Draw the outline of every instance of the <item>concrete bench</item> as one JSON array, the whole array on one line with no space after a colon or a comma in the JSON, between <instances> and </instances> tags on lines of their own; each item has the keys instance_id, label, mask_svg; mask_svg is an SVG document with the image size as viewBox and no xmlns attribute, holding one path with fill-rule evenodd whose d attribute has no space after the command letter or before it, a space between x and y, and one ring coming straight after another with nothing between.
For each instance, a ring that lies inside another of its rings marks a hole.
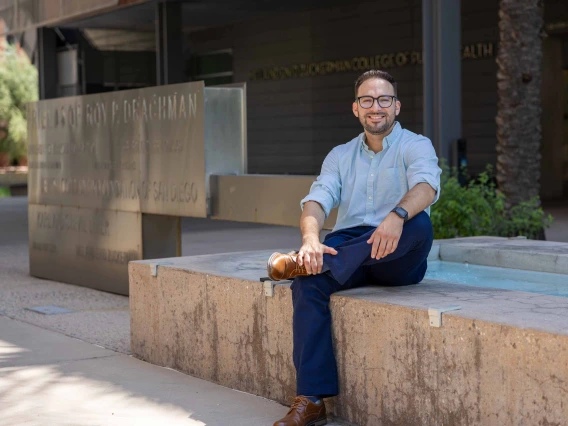
<instances>
[{"instance_id":1,"label":"concrete bench","mask_svg":"<svg viewBox=\"0 0 568 426\"><path fill-rule=\"evenodd\" d=\"M340 418L359 425L565 425L568 421L568 298L513 291L466 286L426 279L420 285L398 288L368 287L341 292L332 296L333 331L342 395L328 401L329 411ZM129 265L132 351L136 357L223 385L285 403L295 396L295 372L292 361L292 307L289 283L274 285L273 294L258 278L265 275L266 260L271 252L265 251L188 257L133 262ZM540 260L537 266L549 272L568 273L568 244L486 238L439 241L431 252L431 258L484 262L498 266L503 262L523 266L522 256ZM462 310L443 313L441 327L431 326L427 308L460 305Z\"/></svg>"}]
</instances>

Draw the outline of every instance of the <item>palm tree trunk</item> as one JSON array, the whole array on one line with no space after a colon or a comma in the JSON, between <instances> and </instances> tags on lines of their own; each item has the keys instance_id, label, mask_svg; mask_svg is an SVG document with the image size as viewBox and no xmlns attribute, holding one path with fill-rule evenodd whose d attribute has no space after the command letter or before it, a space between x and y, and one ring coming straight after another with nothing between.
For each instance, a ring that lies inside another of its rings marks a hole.
<instances>
[{"instance_id":1,"label":"palm tree trunk","mask_svg":"<svg viewBox=\"0 0 568 426\"><path fill-rule=\"evenodd\" d=\"M497 58L498 101L497 126L497 180L499 189L505 194L507 206L510 206L539 195L540 188L541 100L540 96L541 84L543 9L541 0L500 0L499 18L500 42Z\"/></svg>"}]
</instances>

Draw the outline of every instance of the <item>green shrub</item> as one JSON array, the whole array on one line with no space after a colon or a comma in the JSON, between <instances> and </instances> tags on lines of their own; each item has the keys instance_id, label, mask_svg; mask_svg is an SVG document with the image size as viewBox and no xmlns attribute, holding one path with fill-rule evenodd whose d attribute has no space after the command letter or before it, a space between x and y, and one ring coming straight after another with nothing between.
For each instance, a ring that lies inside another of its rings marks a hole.
<instances>
[{"instance_id":1,"label":"green shrub","mask_svg":"<svg viewBox=\"0 0 568 426\"><path fill-rule=\"evenodd\" d=\"M431 215L435 238L439 239L459 237L487 235L504 237L525 236L529 238L538 238L541 234L543 229L549 227L553 220L552 216L546 215L540 206L539 198L537 197L507 209L505 203L504 195L497 190L493 177L493 171L490 165L485 170L477 179L470 180L468 184L463 186L459 183L456 170L450 170L446 165L442 163L441 192L439 200L432 206Z\"/></svg>"},{"instance_id":2,"label":"green shrub","mask_svg":"<svg viewBox=\"0 0 568 426\"><path fill-rule=\"evenodd\" d=\"M7 197L8 197L12 194L11 193L9 188L0 186L0 198Z\"/></svg>"}]
</instances>

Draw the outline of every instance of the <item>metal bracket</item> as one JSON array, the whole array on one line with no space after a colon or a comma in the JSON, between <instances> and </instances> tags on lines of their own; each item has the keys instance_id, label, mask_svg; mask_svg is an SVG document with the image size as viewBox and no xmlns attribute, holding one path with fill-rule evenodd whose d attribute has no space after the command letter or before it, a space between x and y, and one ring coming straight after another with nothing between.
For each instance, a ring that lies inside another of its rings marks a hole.
<instances>
[{"instance_id":1,"label":"metal bracket","mask_svg":"<svg viewBox=\"0 0 568 426\"><path fill-rule=\"evenodd\" d=\"M461 306L453 305L448 306L438 307L432 307L428 308L428 312L430 324L430 326L435 327L442 327L442 313L448 312L450 311L461 310Z\"/></svg>"},{"instance_id":2,"label":"metal bracket","mask_svg":"<svg viewBox=\"0 0 568 426\"><path fill-rule=\"evenodd\" d=\"M170 265L173 263L171 262L159 262L155 263L150 263L150 268L151 276L157 277L158 273L158 266Z\"/></svg>"},{"instance_id":3,"label":"metal bracket","mask_svg":"<svg viewBox=\"0 0 568 426\"><path fill-rule=\"evenodd\" d=\"M275 285L273 281L265 281L263 282L264 292L265 296L269 297L273 297L274 295L274 285Z\"/></svg>"},{"instance_id":4,"label":"metal bracket","mask_svg":"<svg viewBox=\"0 0 568 426\"><path fill-rule=\"evenodd\" d=\"M265 296L269 297L273 297L274 295L274 288L277 284L280 285L285 284L289 284L293 281L289 280L273 281L268 278L262 278L260 279L263 284L264 292Z\"/></svg>"}]
</instances>

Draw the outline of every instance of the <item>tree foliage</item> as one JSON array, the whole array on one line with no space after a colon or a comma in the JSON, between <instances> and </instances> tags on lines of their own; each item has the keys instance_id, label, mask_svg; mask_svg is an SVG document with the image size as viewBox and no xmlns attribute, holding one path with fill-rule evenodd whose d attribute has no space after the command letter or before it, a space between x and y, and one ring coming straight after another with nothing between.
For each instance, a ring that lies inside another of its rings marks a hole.
<instances>
[{"instance_id":1,"label":"tree foliage","mask_svg":"<svg viewBox=\"0 0 568 426\"><path fill-rule=\"evenodd\" d=\"M26 103L36 101L38 97L38 81L37 70L30 62L26 55L13 46L7 46L5 50L0 51L0 152L6 152L16 158L26 154L27 150L27 136Z\"/></svg>"}]
</instances>

